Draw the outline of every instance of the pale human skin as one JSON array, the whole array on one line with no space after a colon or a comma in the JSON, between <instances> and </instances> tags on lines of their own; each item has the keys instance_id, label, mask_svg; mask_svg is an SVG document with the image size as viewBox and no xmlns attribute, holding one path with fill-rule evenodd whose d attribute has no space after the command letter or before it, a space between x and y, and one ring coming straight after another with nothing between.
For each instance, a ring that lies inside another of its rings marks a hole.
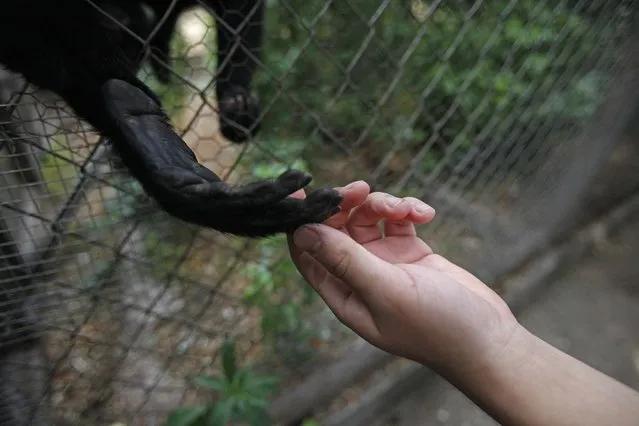
<instances>
[{"instance_id":1,"label":"pale human skin","mask_svg":"<svg viewBox=\"0 0 639 426\"><path fill-rule=\"evenodd\" d=\"M553 347L528 331L519 323L503 300L475 276L432 251L424 241L416 236L415 224L427 224L435 218L435 210L415 198L399 198L383 193L371 193L367 183L359 181L338 189L344 197L342 211L322 224L304 226L289 236L289 247L292 260L306 281L316 290L338 319L370 343L390 353L413 360L431 368L454 385L502 425L568 426L639 425L639 392L632 389ZM293 196L304 197L304 192L300 191Z\"/></svg>"}]
</instances>

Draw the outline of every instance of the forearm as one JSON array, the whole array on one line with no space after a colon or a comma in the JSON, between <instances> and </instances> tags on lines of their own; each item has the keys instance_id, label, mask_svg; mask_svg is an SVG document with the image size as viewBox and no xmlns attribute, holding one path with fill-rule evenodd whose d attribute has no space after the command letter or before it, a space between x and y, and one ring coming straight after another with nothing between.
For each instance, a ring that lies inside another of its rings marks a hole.
<instances>
[{"instance_id":1,"label":"forearm","mask_svg":"<svg viewBox=\"0 0 639 426\"><path fill-rule=\"evenodd\" d=\"M619 382L558 350L521 327L503 354L480 371L458 377L453 373L447 378L487 413L503 425L552 425L557 426L578 425L582 426L612 424L619 426L639 425L639 393Z\"/></svg>"}]
</instances>

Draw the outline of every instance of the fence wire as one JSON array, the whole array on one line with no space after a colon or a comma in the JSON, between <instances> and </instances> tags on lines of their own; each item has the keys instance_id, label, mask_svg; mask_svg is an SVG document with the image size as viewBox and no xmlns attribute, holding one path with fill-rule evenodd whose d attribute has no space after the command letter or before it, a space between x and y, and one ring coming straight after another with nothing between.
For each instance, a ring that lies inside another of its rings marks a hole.
<instances>
[{"instance_id":1,"label":"fence wire","mask_svg":"<svg viewBox=\"0 0 639 426\"><path fill-rule=\"evenodd\" d=\"M558 220L568 214L591 172L608 153L617 132L604 111L634 18L634 1L433 0L265 1L265 22L250 21L248 25L264 25L264 40L251 87L260 100L261 122L259 133L246 145L230 144L220 133L216 96L218 32L226 18L245 18L230 10L216 16L213 1L196 0L178 19L167 59L153 49L153 35L126 34L171 71L170 83L162 84L146 60L139 74L160 97L175 126L202 163L232 183L274 176L290 166L311 171L315 186L341 186L355 179L367 180L375 189L422 198L439 210L436 221L420 230L436 250L465 265L482 256L497 263L518 249L528 252L560 231ZM224 377L220 353L232 340L238 361L256 381L261 375L278 376L281 390L300 381L323 363L340 357L354 337L300 280L288 257L284 236L254 242L187 225L160 211L121 167L108 144L54 95L31 84L18 75L0 68L0 193L3 197L0 212L0 425L58 425L162 424L173 409L225 402L226 395L201 385L203 377ZM125 25L134 19L113 2L101 10ZM167 0L165 16L144 15L158 25L175 13L173 2ZM243 0L243 8L258 1Z\"/></svg>"}]
</instances>

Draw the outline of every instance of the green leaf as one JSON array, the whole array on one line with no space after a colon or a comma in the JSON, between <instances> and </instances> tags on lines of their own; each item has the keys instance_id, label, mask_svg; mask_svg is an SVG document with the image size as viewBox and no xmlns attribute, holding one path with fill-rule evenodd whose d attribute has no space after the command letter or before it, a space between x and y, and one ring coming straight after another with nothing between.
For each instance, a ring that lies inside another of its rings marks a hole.
<instances>
[{"instance_id":1,"label":"green leaf","mask_svg":"<svg viewBox=\"0 0 639 426\"><path fill-rule=\"evenodd\" d=\"M222 363L224 374L228 382L233 382L237 371L237 367L235 355L235 344L233 339L229 337L225 342L222 347Z\"/></svg>"},{"instance_id":2,"label":"green leaf","mask_svg":"<svg viewBox=\"0 0 639 426\"><path fill-rule=\"evenodd\" d=\"M266 410L256 408L245 410L241 415L241 419L247 421L252 426L268 426L272 425L272 421L269 416Z\"/></svg>"},{"instance_id":3,"label":"green leaf","mask_svg":"<svg viewBox=\"0 0 639 426\"><path fill-rule=\"evenodd\" d=\"M203 419L207 411L207 406L198 406L200 407L184 408L179 408L172 411L169 415L164 425L165 426L195 426L199 424Z\"/></svg>"},{"instance_id":4,"label":"green leaf","mask_svg":"<svg viewBox=\"0 0 639 426\"><path fill-rule=\"evenodd\" d=\"M539 75L545 72L547 68L551 65L552 61L551 57L548 55L538 53L534 53L525 59L524 63L524 67L525 67L536 75Z\"/></svg>"},{"instance_id":5,"label":"green leaf","mask_svg":"<svg viewBox=\"0 0 639 426\"><path fill-rule=\"evenodd\" d=\"M515 40L519 38L522 33L524 29L524 24L521 20L516 18L512 18L507 21L505 27L505 36L511 40Z\"/></svg>"},{"instance_id":6,"label":"green leaf","mask_svg":"<svg viewBox=\"0 0 639 426\"><path fill-rule=\"evenodd\" d=\"M225 387L225 384L221 378L213 376L199 375L194 377L192 381L196 384L214 391L223 391Z\"/></svg>"},{"instance_id":7,"label":"green leaf","mask_svg":"<svg viewBox=\"0 0 639 426\"><path fill-rule=\"evenodd\" d=\"M280 380L278 377L272 376L265 376L254 374L248 374L246 380L246 387L250 389L256 388L259 389L273 389L276 387Z\"/></svg>"},{"instance_id":8,"label":"green leaf","mask_svg":"<svg viewBox=\"0 0 639 426\"><path fill-rule=\"evenodd\" d=\"M270 404L270 403L267 399L259 397L258 398L252 397L248 397L246 401L247 404L251 407L256 409L260 409L267 410Z\"/></svg>"},{"instance_id":9,"label":"green leaf","mask_svg":"<svg viewBox=\"0 0 639 426\"><path fill-rule=\"evenodd\" d=\"M206 420L206 426L226 426L232 418L234 409L234 404L230 400L226 400L211 407L209 414Z\"/></svg>"},{"instance_id":10,"label":"green leaf","mask_svg":"<svg viewBox=\"0 0 639 426\"><path fill-rule=\"evenodd\" d=\"M245 379L248 373L248 371L244 369L237 369L233 378L233 382L232 384L234 391L244 391L245 387L244 382L245 384Z\"/></svg>"}]
</instances>

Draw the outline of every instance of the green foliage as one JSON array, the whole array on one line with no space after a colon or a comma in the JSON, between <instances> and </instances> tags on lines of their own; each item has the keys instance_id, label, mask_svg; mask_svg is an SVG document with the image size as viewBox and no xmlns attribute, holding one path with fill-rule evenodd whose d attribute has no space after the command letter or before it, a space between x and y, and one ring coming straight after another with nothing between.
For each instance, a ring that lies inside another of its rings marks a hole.
<instances>
[{"instance_id":1,"label":"green foliage","mask_svg":"<svg viewBox=\"0 0 639 426\"><path fill-rule=\"evenodd\" d=\"M243 300L250 306L259 308L261 315L261 327L264 337L271 340L272 344L278 344L280 338L287 338L295 342L297 346L303 346L303 341L313 336L303 319L304 308L310 306L316 298L315 292L308 286L299 284L299 274L292 263L288 259L287 243L285 236L279 236L260 241L257 246L258 254L256 262L247 265L247 273L251 281L243 294ZM296 355L290 352L296 349L291 347L288 355Z\"/></svg>"},{"instance_id":2,"label":"green foliage","mask_svg":"<svg viewBox=\"0 0 639 426\"><path fill-rule=\"evenodd\" d=\"M380 2L364 0L333 2L324 11L325 3L290 0L285 8L277 1L269 2L265 55L266 71L259 73L255 86L264 102L274 102L265 118L261 137L300 140L311 134L320 122L324 130L344 142L364 138L367 146L381 154L400 142L419 148L434 135L436 144L422 164L427 172L447 150L467 151L482 134L485 126L492 128L491 137L497 137L512 128L548 119L563 121L578 120L591 114L598 101L598 78L597 74L580 71L581 64L597 52L593 50L606 34L600 29L596 30L578 14L553 3L520 0L513 8L508 0L482 2L475 14L469 14L474 2L466 0L447 1L433 9L423 0L386 2L382 11Z\"/></svg>"},{"instance_id":3,"label":"green foliage","mask_svg":"<svg viewBox=\"0 0 639 426\"><path fill-rule=\"evenodd\" d=\"M64 142L64 136L57 134L52 136L53 145L56 146L55 152L46 152L41 160L40 166L47 190L58 200L62 200L67 196L71 189L77 182L79 178L78 167L71 160L73 157L73 153Z\"/></svg>"},{"instance_id":4,"label":"green foliage","mask_svg":"<svg viewBox=\"0 0 639 426\"><path fill-rule=\"evenodd\" d=\"M250 179L261 179L272 178L277 176L289 168L295 168L300 170L309 171L308 163L301 157L307 141L303 139L292 139L288 140L277 137L263 139L260 141L261 149L250 149L246 155L241 158L240 165L251 172Z\"/></svg>"},{"instance_id":5,"label":"green foliage","mask_svg":"<svg viewBox=\"0 0 639 426\"><path fill-rule=\"evenodd\" d=\"M308 355L304 349L305 343L315 335L304 320L303 312L316 300L316 294L308 285L300 285L300 276L294 265L289 261L286 237L281 235L257 241L253 257L254 261L247 265L246 272L250 282L243 294L243 299L246 305L260 309L261 329L263 335L271 345L270 349L277 353L284 349L288 358L306 359ZM269 139L261 142L263 149L250 151L242 160L243 165L251 171L251 179L262 179L275 177L290 167L308 171L308 165L301 157L304 147L304 141L298 140L284 141L280 139ZM267 153L276 153L278 158L269 157Z\"/></svg>"},{"instance_id":6,"label":"green foliage","mask_svg":"<svg viewBox=\"0 0 639 426\"><path fill-rule=\"evenodd\" d=\"M173 410L167 419L165 426L225 426L230 422L246 422L253 426L267 426L272 423L268 415L268 399L275 390L279 380L271 376L264 376L255 372L249 367L238 367L233 340L227 340L222 348L222 365L223 373L221 377L204 375L196 376L193 380L196 385L203 387L217 394L218 398L216 403Z\"/></svg>"}]
</instances>

